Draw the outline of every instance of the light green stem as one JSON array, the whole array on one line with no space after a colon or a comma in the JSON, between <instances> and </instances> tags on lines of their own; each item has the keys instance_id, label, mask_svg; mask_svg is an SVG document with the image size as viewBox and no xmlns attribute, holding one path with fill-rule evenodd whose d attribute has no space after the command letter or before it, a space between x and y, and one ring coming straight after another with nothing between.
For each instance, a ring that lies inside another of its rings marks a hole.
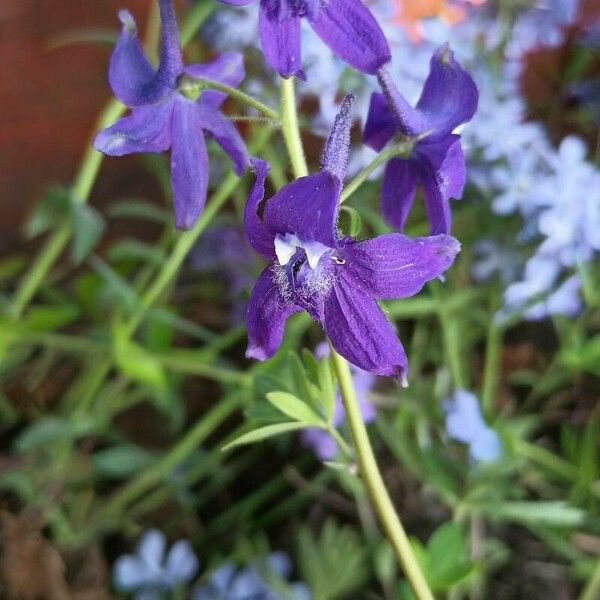
<instances>
[{"instance_id":1,"label":"light green stem","mask_svg":"<svg viewBox=\"0 0 600 600\"><path fill-rule=\"evenodd\" d=\"M359 465L359 473L388 538L418 600L433 600L433 595L413 552L410 542L392 503L379 470L358 405L351 375L348 363L336 353L332 346L331 351L334 368L337 376L340 393L354 442Z\"/></svg>"},{"instance_id":2,"label":"light green stem","mask_svg":"<svg viewBox=\"0 0 600 600\"><path fill-rule=\"evenodd\" d=\"M591 577L588 581L586 585L578 599L579 600L597 600L600 596L600 556Z\"/></svg>"},{"instance_id":3,"label":"light green stem","mask_svg":"<svg viewBox=\"0 0 600 600\"><path fill-rule=\"evenodd\" d=\"M269 119L277 123L281 120L278 113L257 99L235 88L210 79L202 79L186 77L186 81L180 84L180 89L185 93L196 93L200 92L204 89L211 89L221 91L242 103L254 108Z\"/></svg>"},{"instance_id":4,"label":"light green stem","mask_svg":"<svg viewBox=\"0 0 600 600\"><path fill-rule=\"evenodd\" d=\"M281 118L283 135L288 152L293 171L296 178L302 177L308 175L308 171L299 129L293 78L281 78Z\"/></svg>"},{"instance_id":5,"label":"light green stem","mask_svg":"<svg viewBox=\"0 0 600 600\"><path fill-rule=\"evenodd\" d=\"M340 392L357 454L361 477L390 542L418 600L433 600L434 598L413 552L409 541L387 491L378 467L359 408L348 363L331 347L332 361L337 375ZM295 97L292 80L282 79L281 84L281 113L284 138L294 173L295 178L306 176L308 172L298 126Z\"/></svg>"},{"instance_id":6,"label":"light green stem","mask_svg":"<svg viewBox=\"0 0 600 600\"><path fill-rule=\"evenodd\" d=\"M394 157L398 157L404 155L410 151L414 144L413 139L404 143L395 144L385 149L376 156L373 161L364 167L344 188L340 197L340 202L343 202L352 195L373 172L380 166L384 164Z\"/></svg>"},{"instance_id":7,"label":"light green stem","mask_svg":"<svg viewBox=\"0 0 600 600\"><path fill-rule=\"evenodd\" d=\"M482 396L482 410L488 417L492 411L498 388L503 333L501 328L492 322L489 327L486 344L484 374Z\"/></svg>"}]
</instances>

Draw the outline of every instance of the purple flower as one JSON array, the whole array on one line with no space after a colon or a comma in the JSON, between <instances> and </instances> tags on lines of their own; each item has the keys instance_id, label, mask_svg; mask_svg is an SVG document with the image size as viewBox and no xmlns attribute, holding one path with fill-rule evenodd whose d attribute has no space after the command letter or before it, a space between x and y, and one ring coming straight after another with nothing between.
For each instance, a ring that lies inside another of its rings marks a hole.
<instances>
[{"instance_id":1,"label":"purple flower","mask_svg":"<svg viewBox=\"0 0 600 600\"><path fill-rule=\"evenodd\" d=\"M347 161L353 97L349 95L344 101L324 150L321 170L284 186L271 198L264 200L264 185L269 166L262 160L252 161L257 175L245 208L245 227L251 246L271 262L260 275L251 295L247 320L249 336L247 356L262 360L271 357L281 344L287 317L304 309L322 325L334 348L351 363L363 370L406 380L407 358L394 329L378 305L376 300L413 296L427 281L440 275L452 264L460 246L454 238L444 235L413 239L394 233L363 241L341 236L337 229L339 201Z\"/></svg>"},{"instance_id":2,"label":"purple flower","mask_svg":"<svg viewBox=\"0 0 600 600\"><path fill-rule=\"evenodd\" d=\"M259 15L259 31L262 49L268 64L282 76L287 78L295 75L304 79L301 57L301 39L300 26L302 18L306 18L316 33L331 49L338 57L360 71L374 75L380 67L391 60L390 51L384 35L372 14L360 0L260 0ZM220 0L225 3L237 6L249 4L252 0Z\"/></svg>"},{"instance_id":3,"label":"purple flower","mask_svg":"<svg viewBox=\"0 0 600 600\"><path fill-rule=\"evenodd\" d=\"M424 85L422 93L415 107L410 106L385 70L381 69L378 74L379 81L384 93L374 93L371 97L371 102L363 136L364 142L378 152L395 137L399 141L414 141L409 158L393 158L387 163L382 186L382 211L387 221L393 226L402 230L412 205L417 187L422 186L432 234L446 233L450 231L451 219L449 199L462 197L466 174L465 163L459 135L452 133L457 126L470 120L475 112L478 100L478 93L474 81L455 59L447 44L435 51L430 63L430 71Z\"/></svg>"},{"instance_id":4,"label":"purple flower","mask_svg":"<svg viewBox=\"0 0 600 600\"><path fill-rule=\"evenodd\" d=\"M443 406L446 416L446 429L450 438L469 445L469 454L472 460L485 462L497 459L501 453L501 443L498 434L485 423L481 414L478 401L475 395L465 389L457 389L452 396L444 401Z\"/></svg>"},{"instance_id":5,"label":"purple flower","mask_svg":"<svg viewBox=\"0 0 600 600\"><path fill-rule=\"evenodd\" d=\"M375 383L375 378L372 374L352 365L351 369L353 382L360 412L365 423L370 423L375 420L377 413L375 405L371 402L368 395ZM331 435L326 431L320 428L309 428L301 431L300 436L303 445L312 449L320 460L325 461L333 459L337 453L337 444ZM336 391L334 412L332 418L332 425L336 428L340 427L345 421L345 412L338 388ZM329 355L329 346L326 342L317 347L315 354L318 358Z\"/></svg>"},{"instance_id":6,"label":"purple flower","mask_svg":"<svg viewBox=\"0 0 600 600\"><path fill-rule=\"evenodd\" d=\"M172 0L158 0L162 22L162 44L159 67L155 71L144 55L137 33L136 25L130 13L123 10L119 14L123 27L111 58L109 69L109 81L115 96L132 109L130 114L96 136L94 144L99 151L115 157L138 152L162 152L171 148L171 170L176 220L176 226L183 229L191 227L197 219L205 203L208 183L208 156L203 135L205 131L211 134L233 161L236 172L240 175L250 163L243 140L235 128L219 110L226 94L212 90L202 91L199 97L190 97L190 92L185 90L185 76L210 79L232 86L238 85L244 76L242 56L237 53L226 53L209 63L184 66Z\"/></svg>"}]
</instances>

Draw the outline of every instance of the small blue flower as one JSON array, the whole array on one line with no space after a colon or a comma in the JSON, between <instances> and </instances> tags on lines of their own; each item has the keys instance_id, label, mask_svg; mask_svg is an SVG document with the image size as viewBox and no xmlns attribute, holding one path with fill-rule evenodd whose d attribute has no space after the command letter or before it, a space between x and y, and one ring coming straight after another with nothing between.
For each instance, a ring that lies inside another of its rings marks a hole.
<instances>
[{"instance_id":1,"label":"small blue flower","mask_svg":"<svg viewBox=\"0 0 600 600\"><path fill-rule=\"evenodd\" d=\"M500 439L497 433L486 424L481 414L477 397L467 390L459 389L442 403L446 416L446 430L449 437L457 441L467 444L469 448L469 454L472 460L478 462L490 462L500 457L502 449Z\"/></svg>"},{"instance_id":2,"label":"small blue flower","mask_svg":"<svg viewBox=\"0 0 600 600\"><path fill-rule=\"evenodd\" d=\"M281 592L273 590L262 576L263 571L283 581L290 577L292 566L289 558L284 552L274 552L267 557L263 564L251 565L238 569L233 563L227 562L220 566L211 576L205 585L195 589L192 594L192 600L310 600L312 596L306 585L299 583L288 584L286 592Z\"/></svg>"},{"instance_id":3,"label":"small blue flower","mask_svg":"<svg viewBox=\"0 0 600 600\"><path fill-rule=\"evenodd\" d=\"M158 599L161 592L166 592L187 584L192 580L198 569L198 560L187 540L176 541L166 554L166 538L160 531L153 529L145 533L138 543L135 554L120 556L115 563L113 570L113 576L115 587L124 592L134 592L135 600L149 600Z\"/></svg>"}]
</instances>

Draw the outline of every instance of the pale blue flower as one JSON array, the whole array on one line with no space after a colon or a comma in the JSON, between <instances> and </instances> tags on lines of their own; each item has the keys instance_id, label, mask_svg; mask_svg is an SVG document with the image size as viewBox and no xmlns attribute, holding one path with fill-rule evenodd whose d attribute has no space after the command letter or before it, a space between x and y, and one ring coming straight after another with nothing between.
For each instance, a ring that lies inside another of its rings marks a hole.
<instances>
[{"instance_id":1,"label":"pale blue flower","mask_svg":"<svg viewBox=\"0 0 600 600\"><path fill-rule=\"evenodd\" d=\"M469 448L469 455L472 460L478 462L488 462L498 459L502 452L502 446L498 434L486 424L482 417L477 396L464 389L459 389L442 403L446 416L446 430L449 437L457 441L467 444Z\"/></svg>"},{"instance_id":2,"label":"pale blue flower","mask_svg":"<svg viewBox=\"0 0 600 600\"><path fill-rule=\"evenodd\" d=\"M166 550L166 537L159 531L154 529L146 532L140 540L136 548L136 553L119 557L116 561L113 568L113 578L116 589L126 592L133 592L135 600L151 600L158 599L161 593L171 591L190 582L198 571L198 560L189 542L185 540L176 541L167 553Z\"/></svg>"}]
</instances>

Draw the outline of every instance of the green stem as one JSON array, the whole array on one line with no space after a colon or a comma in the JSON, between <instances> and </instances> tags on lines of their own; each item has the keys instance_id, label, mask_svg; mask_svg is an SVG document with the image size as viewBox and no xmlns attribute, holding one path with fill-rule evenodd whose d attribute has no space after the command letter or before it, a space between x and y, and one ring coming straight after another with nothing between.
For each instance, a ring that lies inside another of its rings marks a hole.
<instances>
[{"instance_id":1,"label":"green stem","mask_svg":"<svg viewBox=\"0 0 600 600\"><path fill-rule=\"evenodd\" d=\"M579 600L595 600L600 597L600 556L591 577L588 581L586 585L578 599Z\"/></svg>"},{"instance_id":2,"label":"green stem","mask_svg":"<svg viewBox=\"0 0 600 600\"><path fill-rule=\"evenodd\" d=\"M196 94L205 89L211 89L221 91L242 103L254 108L268 118L276 123L279 123L280 117L278 113L257 99L235 88L210 79L202 79L186 76L184 81L180 85L180 90L185 93Z\"/></svg>"},{"instance_id":3,"label":"green stem","mask_svg":"<svg viewBox=\"0 0 600 600\"><path fill-rule=\"evenodd\" d=\"M308 175L308 171L299 129L293 78L281 78L281 117L283 136L288 152L293 171L296 178L302 177Z\"/></svg>"},{"instance_id":4,"label":"green stem","mask_svg":"<svg viewBox=\"0 0 600 600\"><path fill-rule=\"evenodd\" d=\"M348 363L331 348L332 358L334 367L338 380L339 389L354 442L358 459L360 476L364 483L372 503L379 517L388 538L418 600L433 600L433 595L413 552L412 547L388 493L378 467L359 408Z\"/></svg>"},{"instance_id":5,"label":"green stem","mask_svg":"<svg viewBox=\"0 0 600 600\"><path fill-rule=\"evenodd\" d=\"M380 166L384 164L392 158L407 154L414 145L414 141L410 140L403 143L395 144L385 149L376 156L371 163L366 166L344 187L340 197L340 202L343 202L352 195L373 172Z\"/></svg>"},{"instance_id":6,"label":"green stem","mask_svg":"<svg viewBox=\"0 0 600 600\"><path fill-rule=\"evenodd\" d=\"M542 466L552 471L557 475L568 481L573 481L577 479L578 475L577 468L567 461L542 447L522 440L517 440L514 444L514 449L517 454Z\"/></svg>"},{"instance_id":7,"label":"green stem","mask_svg":"<svg viewBox=\"0 0 600 600\"><path fill-rule=\"evenodd\" d=\"M501 357L503 332L501 328L492 322L489 327L486 344L484 372L482 396L481 400L483 412L488 416L492 413L498 388L499 376Z\"/></svg>"}]
</instances>

